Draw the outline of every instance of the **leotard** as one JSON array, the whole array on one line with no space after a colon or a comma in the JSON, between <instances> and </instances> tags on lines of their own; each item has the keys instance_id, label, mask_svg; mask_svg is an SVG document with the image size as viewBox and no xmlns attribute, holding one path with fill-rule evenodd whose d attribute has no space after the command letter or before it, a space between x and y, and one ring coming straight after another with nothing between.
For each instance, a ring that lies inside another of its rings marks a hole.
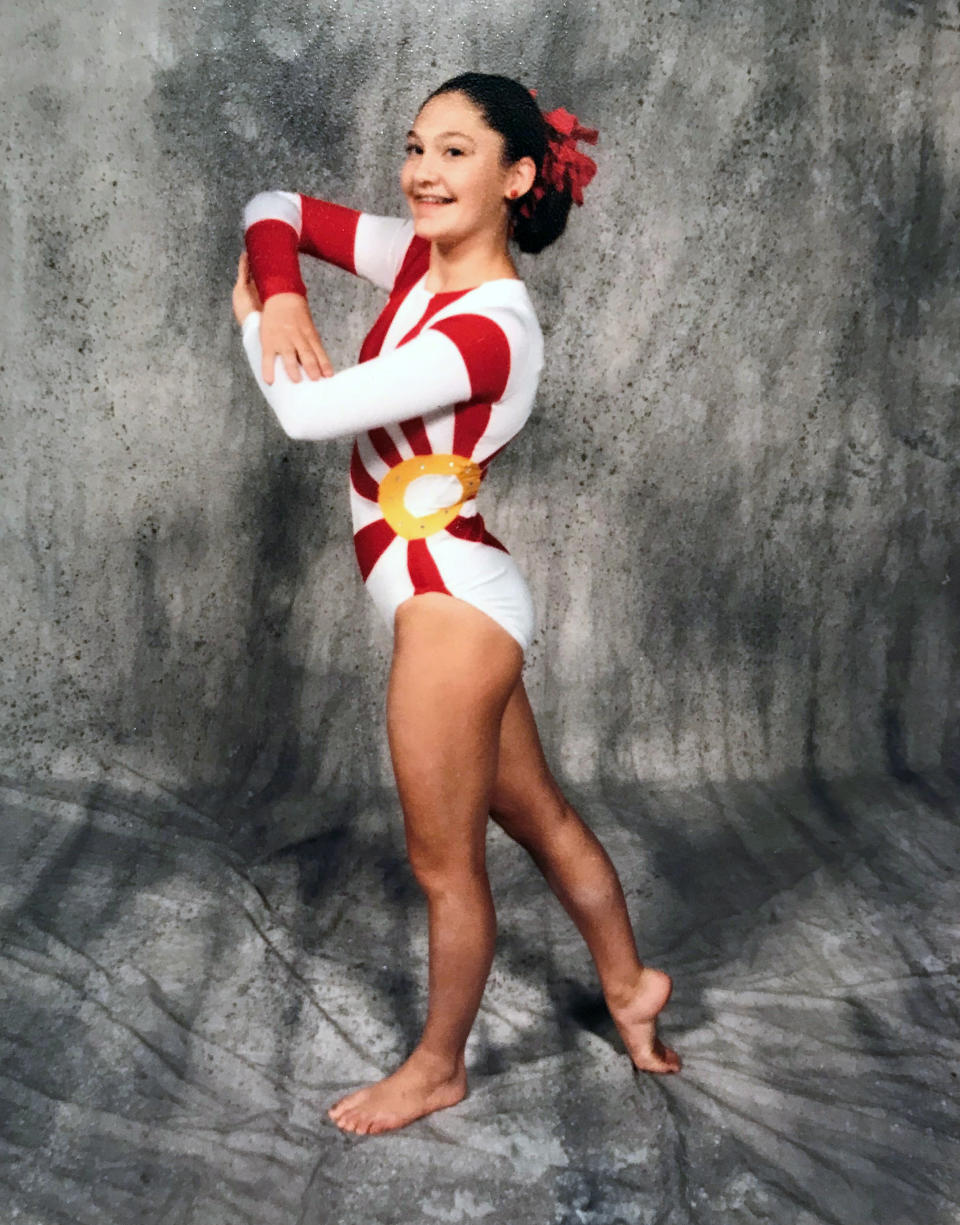
<instances>
[{"instance_id":1,"label":"leotard","mask_svg":"<svg viewBox=\"0 0 960 1225\"><path fill-rule=\"evenodd\" d=\"M543 362L543 337L524 282L513 278L491 280L466 290L432 294L425 286L430 244L414 234L412 220L373 215L297 193L276 191L257 194L246 205L243 223L252 276L263 301L276 292L305 292L297 255L303 251L365 277L390 295L363 344L358 364L323 379L292 382L278 357L272 386L263 381L258 310L245 318L241 336L253 374L286 434L296 439L322 440L355 435L350 468L350 495L355 547L361 573L375 604L391 627L397 606L415 593L442 592L470 603L498 622L527 651L534 631L534 611L527 586L507 548L486 529L474 499L490 462L517 433L530 415Z\"/></svg>"}]
</instances>

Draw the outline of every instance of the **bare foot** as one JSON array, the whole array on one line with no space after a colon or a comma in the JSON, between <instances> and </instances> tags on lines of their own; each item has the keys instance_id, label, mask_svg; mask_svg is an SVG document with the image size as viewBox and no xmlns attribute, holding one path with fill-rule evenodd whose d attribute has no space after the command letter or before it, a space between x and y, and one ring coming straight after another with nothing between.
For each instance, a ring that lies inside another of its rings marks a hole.
<instances>
[{"instance_id":1,"label":"bare foot","mask_svg":"<svg viewBox=\"0 0 960 1225\"><path fill-rule=\"evenodd\" d=\"M607 1000L608 1007L635 1066L639 1070L657 1073L671 1073L680 1071L681 1060L675 1051L664 1046L656 1035L655 1018L666 1004L672 991L672 980L665 972L644 966L638 985L633 993L621 1000Z\"/></svg>"},{"instance_id":2,"label":"bare foot","mask_svg":"<svg viewBox=\"0 0 960 1225\"><path fill-rule=\"evenodd\" d=\"M337 1101L326 1113L343 1130L363 1134L374 1134L399 1128L426 1114L455 1104L465 1097L467 1090L465 1066L462 1056L452 1071L450 1064L422 1050L415 1049L404 1063L393 1073L380 1081L351 1093Z\"/></svg>"}]
</instances>

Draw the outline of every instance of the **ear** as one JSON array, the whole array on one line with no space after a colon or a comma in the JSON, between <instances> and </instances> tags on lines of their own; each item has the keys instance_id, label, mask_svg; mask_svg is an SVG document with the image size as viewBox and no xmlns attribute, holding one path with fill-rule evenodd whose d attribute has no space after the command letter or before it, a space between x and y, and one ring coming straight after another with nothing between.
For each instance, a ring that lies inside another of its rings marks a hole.
<instances>
[{"instance_id":1,"label":"ear","mask_svg":"<svg viewBox=\"0 0 960 1225\"><path fill-rule=\"evenodd\" d=\"M526 194L533 185L536 175L536 166L534 160L530 157L524 157L513 163L508 172L504 186L504 194L507 198L516 199Z\"/></svg>"}]
</instances>

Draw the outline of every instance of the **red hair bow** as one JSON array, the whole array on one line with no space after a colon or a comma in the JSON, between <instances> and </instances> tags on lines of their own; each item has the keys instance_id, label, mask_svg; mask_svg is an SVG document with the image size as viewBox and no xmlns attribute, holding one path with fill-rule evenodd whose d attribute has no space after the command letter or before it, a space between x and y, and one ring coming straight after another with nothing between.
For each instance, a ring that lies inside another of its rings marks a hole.
<instances>
[{"instance_id":1,"label":"red hair bow","mask_svg":"<svg viewBox=\"0 0 960 1225\"><path fill-rule=\"evenodd\" d=\"M549 128L547 150L540 173L531 189L521 203L519 211L529 216L534 206L545 194L547 185L570 195L577 205L583 205L583 190L596 174L597 167L593 159L576 148L577 140L595 144L598 138L598 130L582 126L575 115L560 107L542 115ZM531 94L536 97L536 91L530 90Z\"/></svg>"}]
</instances>

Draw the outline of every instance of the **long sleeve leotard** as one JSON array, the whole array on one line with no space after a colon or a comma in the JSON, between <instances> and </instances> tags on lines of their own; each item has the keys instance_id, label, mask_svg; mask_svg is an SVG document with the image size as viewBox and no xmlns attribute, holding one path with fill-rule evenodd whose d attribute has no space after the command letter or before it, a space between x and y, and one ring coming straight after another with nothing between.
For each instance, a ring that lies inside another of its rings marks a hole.
<instances>
[{"instance_id":1,"label":"long sleeve leotard","mask_svg":"<svg viewBox=\"0 0 960 1225\"><path fill-rule=\"evenodd\" d=\"M542 335L524 282L513 278L494 279L467 290L431 294L425 287L430 245L415 235L411 220L372 215L296 193L277 191L257 194L245 207L244 226L251 271L262 300L278 292L306 293L299 269L299 252L311 254L362 276L389 293L388 300L362 346L359 363L328 378L292 382L278 358L272 386L263 381L258 311L245 319L241 335L253 375L284 430L292 437L310 441L355 436L350 469L350 494L356 552L362 576L374 602L391 626L396 608L411 595L437 590L470 603L497 621L526 651L535 628L532 605L525 581L503 545L486 530L474 499L489 462L521 428L531 412L543 359Z\"/></svg>"}]
</instances>

